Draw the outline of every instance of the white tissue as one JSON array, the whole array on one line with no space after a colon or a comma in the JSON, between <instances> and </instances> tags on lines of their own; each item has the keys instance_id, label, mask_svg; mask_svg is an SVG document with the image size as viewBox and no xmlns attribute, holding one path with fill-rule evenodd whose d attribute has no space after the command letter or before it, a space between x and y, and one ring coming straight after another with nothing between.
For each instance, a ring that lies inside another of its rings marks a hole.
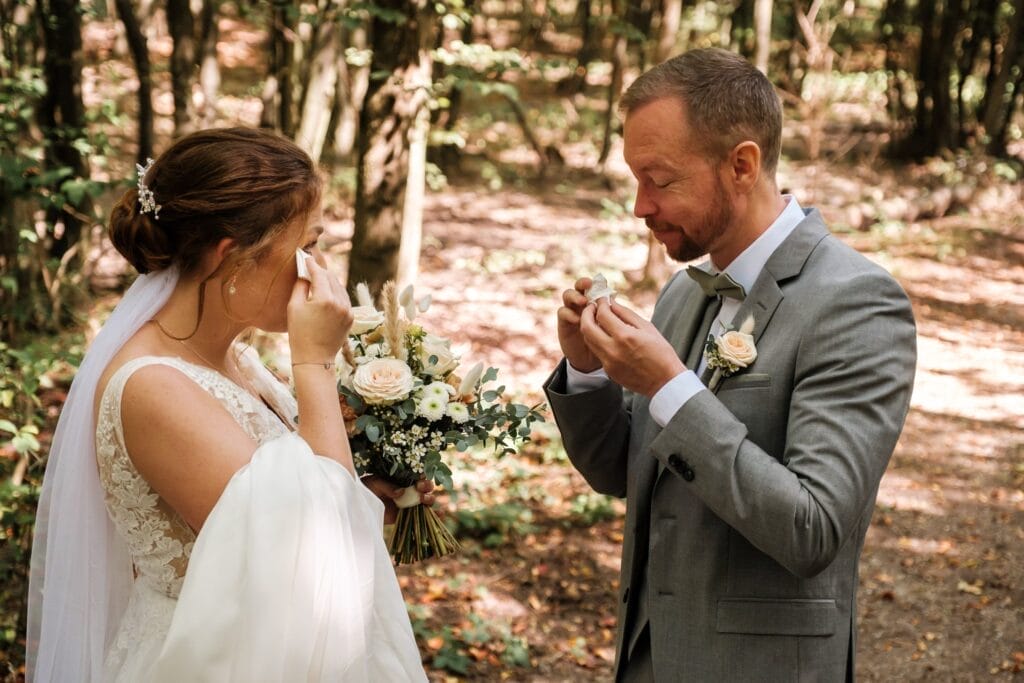
<instances>
[{"instance_id":1,"label":"white tissue","mask_svg":"<svg viewBox=\"0 0 1024 683\"><path fill-rule=\"evenodd\" d=\"M605 277L600 274L595 274L592 279L592 286L587 290L586 295L590 302L596 302L602 298L608 298L609 300L617 293L610 288Z\"/></svg>"},{"instance_id":2,"label":"white tissue","mask_svg":"<svg viewBox=\"0 0 1024 683\"><path fill-rule=\"evenodd\" d=\"M309 282L311 278L308 267L306 263L306 258L308 254L300 248L296 250L296 263L298 278Z\"/></svg>"}]
</instances>

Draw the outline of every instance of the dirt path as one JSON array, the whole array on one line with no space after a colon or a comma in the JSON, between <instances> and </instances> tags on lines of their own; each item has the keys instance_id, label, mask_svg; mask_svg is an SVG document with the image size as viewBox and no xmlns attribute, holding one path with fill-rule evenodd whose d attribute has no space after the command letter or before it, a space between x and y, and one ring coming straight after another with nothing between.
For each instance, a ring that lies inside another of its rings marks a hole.
<instances>
[{"instance_id":1,"label":"dirt path","mask_svg":"<svg viewBox=\"0 0 1024 683\"><path fill-rule=\"evenodd\" d=\"M919 367L911 413L903 436L882 485L861 568L859 678L863 680L985 680L1020 677L1024 659L1024 220L1009 210L1006 215L935 220L898 231L849 232L842 237L893 272L912 296L919 329ZM561 681L609 679L613 657L614 599L622 531L622 503L593 496L555 443L538 443L521 457L496 463L485 458L458 463L456 508L476 511L487 539L470 543L460 556L400 571L428 659L433 660L432 679ZM425 323L461 342L463 353L501 368L504 381L527 397L540 398L538 388L559 356L553 326L558 294L577 275L601 271L614 278L641 265L646 252L642 233L634 220L609 214L609 192L598 182L574 177L572 193L559 193L559 186L495 192L457 186L430 198L421 284L436 301ZM648 313L655 294L631 291L620 281L625 301ZM843 214L826 200L822 207L827 220Z\"/></svg>"}]
</instances>

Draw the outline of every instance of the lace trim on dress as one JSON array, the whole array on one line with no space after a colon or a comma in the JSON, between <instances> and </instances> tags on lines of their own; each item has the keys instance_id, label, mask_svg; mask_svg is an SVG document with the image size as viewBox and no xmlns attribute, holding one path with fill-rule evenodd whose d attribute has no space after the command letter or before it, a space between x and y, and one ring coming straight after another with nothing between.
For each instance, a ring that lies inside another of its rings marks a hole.
<instances>
[{"instance_id":1,"label":"lace trim on dress","mask_svg":"<svg viewBox=\"0 0 1024 683\"><path fill-rule=\"evenodd\" d=\"M135 371L148 365L161 364L176 368L217 399L250 437L259 444L286 433L289 429L257 398L214 370L189 363L177 358L149 356L128 361L111 378L102 396L97 423L96 449L101 482L112 521L129 546L137 577L156 591L173 598L178 596L196 535L175 511L152 490L133 465L125 449L121 415L121 398L127 381ZM257 359L255 368L251 356L242 365L247 376L262 393L265 389L273 391L275 400L287 404L287 390L283 397L272 384L277 384ZM284 415L294 414L294 407L286 407Z\"/></svg>"}]
</instances>

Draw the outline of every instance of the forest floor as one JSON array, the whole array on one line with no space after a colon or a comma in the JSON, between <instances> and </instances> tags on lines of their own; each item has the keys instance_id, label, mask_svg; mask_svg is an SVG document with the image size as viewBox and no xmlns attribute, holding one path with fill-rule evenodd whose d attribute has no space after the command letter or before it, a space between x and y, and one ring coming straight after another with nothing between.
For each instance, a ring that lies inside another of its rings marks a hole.
<instances>
[{"instance_id":1,"label":"forest floor","mask_svg":"<svg viewBox=\"0 0 1024 683\"><path fill-rule=\"evenodd\" d=\"M911 296L918 325L919 363L910 416L882 484L861 564L858 655L859 680L996 680L1021 677L1024 660L1024 214L1019 191L1002 186L975 195L973 203L949 216L840 232L839 236L893 273ZM398 570L434 681L459 679L544 681L609 680L614 656L615 599L623 528L623 503L594 495L566 459L550 424L542 437L517 457L496 462L482 454L456 461L456 496L450 507L474 518L478 537L460 555ZM502 379L524 399L541 399L539 387L559 357L554 325L560 292L578 276L602 271L621 293L619 299L649 314L656 291L630 286L647 253L643 224L615 210L605 181L589 173L567 171L555 182L515 181L495 190L459 182L428 198L419 286L435 300L423 322L455 340L467 359L481 359L502 369ZM780 174L805 206L816 204L835 227L867 193L895 196L918 181L912 168L882 173L858 165L837 169L807 162L784 164ZM347 225L336 225L337 251L344 251Z\"/></svg>"},{"instance_id":2,"label":"forest floor","mask_svg":"<svg viewBox=\"0 0 1024 683\"><path fill-rule=\"evenodd\" d=\"M817 206L838 236L892 272L911 296L918 325L918 373L908 422L880 489L860 568L858 679L871 681L1020 679L1024 668L1024 193L1018 184L971 180L994 175L982 162L890 167L877 160L878 146L857 158L848 153L862 142L847 130L828 132L825 162L783 162L779 180L806 206ZM521 454L497 460L483 452L454 457L455 490L436 507L456 522L465 546L459 554L398 570L431 681L463 680L562 681L610 680L614 655L615 603L625 504L593 493L568 462L550 422ZM540 386L560 356L554 323L561 292L579 276L602 272L620 293L618 300L649 316L657 289L634 285L647 253L645 228L628 213L631 184L618 149L602 174L587 152L562 144L567 164L538 179L526 153L511 152L479 165L477 156L440 191L428 193L418 291L432 294L433 306L421 319L431 331L451 338L467 363L481 360L498 368L511 396L523 401L542 401ZM327 247L342 268L351 238L350 210L329 203ZM255 123L259 108L253 97L224 98L227 120ZM131 75L123 62L109 62L91 82L110 89ZM158 135L166 136L170 97L165 84L158 83ZM96 23L86 46L110 44ZM485 131L492 142L509 132L499 121ZM798 140L801 132L795 123L785 137ZM86 84L86 98L98 98L95 85ZM236 72L253 58L240 54ZM245 48L237 30L233 46Z\"/></svg>"}]
</instances>

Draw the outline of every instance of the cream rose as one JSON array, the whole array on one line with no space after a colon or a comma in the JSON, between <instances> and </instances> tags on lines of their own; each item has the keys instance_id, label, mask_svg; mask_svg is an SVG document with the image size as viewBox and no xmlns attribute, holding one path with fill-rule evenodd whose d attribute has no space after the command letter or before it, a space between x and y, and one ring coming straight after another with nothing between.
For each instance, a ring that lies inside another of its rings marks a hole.
<instances>
[{"instance_id":1,"label":"cream rose","mask_svg":"<svg viewBox=\"0 0 1024 683\"><path fill-rule=\"evenodd\" d=\"M728 331L716 340L719 353L724 360L740 368L746 368L756 359L757 353L752 335L737 331Z\"/></svg>"},{"instance_id":2,"label":"cream rose","mask_svg":"<svg viewBox=\"0 0 1024 683\"><path fill-rule=\"evenodd\" d=\"M372 330L380 325L384 322L384 316L383 312L378 311L372 306L356 306L351 309L353 317L353 322L351 327L349 333L353 335L358 335L363 334Z\"/></svg>"},{"instance_id":3,"label":"cream rose","mask_svg":"<svg viewBox=\"0 0 1024 683\"><path fill-rule=\"evenodd\" d=\"M427 333L421 343L420 359L424 372L437 377L442 377L458 367L458 357L453 354L450 348L450 342L443 338ZM432 364L431 358L435 359Z\"/></svg>"},{"instance_id":4,"label":"cream rose","mask_svg":"<svg viewBox=\"0 0 1024 683\"><path fill-rule=\"evenodd\" d=\"M409 396L414 386L413 376L409 367L400 360L388 358L382 358L373 360L358 367L352 377L352 387L367 404L388 404L403 400Z\"/></svg>"}]
</instances>

